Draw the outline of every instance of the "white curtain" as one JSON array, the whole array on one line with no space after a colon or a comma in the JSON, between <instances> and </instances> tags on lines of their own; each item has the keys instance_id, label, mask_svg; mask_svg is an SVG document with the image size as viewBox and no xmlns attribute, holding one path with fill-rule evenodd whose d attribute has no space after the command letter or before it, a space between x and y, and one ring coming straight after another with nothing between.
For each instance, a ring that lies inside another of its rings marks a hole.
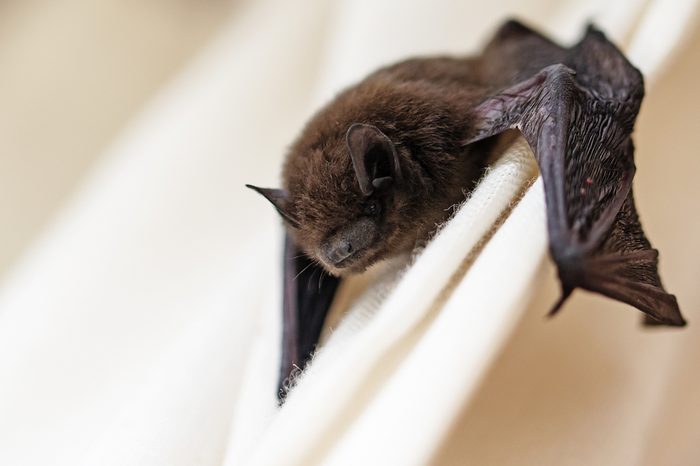
<instances>
[{"instance_id":1,"label":"white curtain","mask_svg":"<svg viewBox=\"0 0 700 466\"><path fill-rule=\"evenodd\" d=\"M700 271L699 158L695 156L697 81L700 59L697 1L550 2L543 0L472 5L462 2L338 1L279 2L264 0L245 3L212 45L142 111L0 289L0 465L121 465L508 464L685 465L700 462L700 332L694 322L700 317ZM691 326L684 330L642 330L631 307L578 291L555 320L542 318L558 291L547 252L542 187L527 148L520 139L502 150L501 158L439 236L415 258L398 258L345 288L326 334L325 344L281 411L276 408L274 388L278 357L280 225L273 211L242 184L276 185L284 150L311 112L341 88L380 65L409 55L474 52L500 21L513 14L564 42L574 42L588 19L597 23L646 74L648 95L638 122L636 195L644 227L661 253L661 272L670 291L676 293Z\"/></svg>"}]
</instances>

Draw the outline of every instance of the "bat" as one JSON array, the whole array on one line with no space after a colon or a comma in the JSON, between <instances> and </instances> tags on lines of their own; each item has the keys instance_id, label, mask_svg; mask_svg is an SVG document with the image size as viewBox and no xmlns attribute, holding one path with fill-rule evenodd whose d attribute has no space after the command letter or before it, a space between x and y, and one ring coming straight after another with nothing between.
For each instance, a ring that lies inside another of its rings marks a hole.
<instances>
[{"instance_id":1,"label":"bat","mask_svg":"<svg viewBox=\"0 0 700 466\"><path fill-rule=\"evenodd\" d=\"M472 188L483 172L490 147L507 131L519 130L532 148L543 179L550 254L557 268L562 294L549 313L553 316L576 288L595 292L635 307L644 313L647 325L685 326L676 298L665 291L657 271L658 251L652 248L642 229L633 200L632 184L635 168L631 135L644 93L643 76L602 33L590 24L581 40L570 48L563 47L514 20L503 24L479 55L468 57L437 57L409 59L378 70L344 91L312 117L286 155L281 190L250 186L274 205L286 225L284 264L283 339L278 395L282 402L297 372L303 369L314 351L327 312L342 276L361 272L378 261L409 250L430 237L449 214L449 207L464 200L464 191Z\"/></svg>"}]
</instances>

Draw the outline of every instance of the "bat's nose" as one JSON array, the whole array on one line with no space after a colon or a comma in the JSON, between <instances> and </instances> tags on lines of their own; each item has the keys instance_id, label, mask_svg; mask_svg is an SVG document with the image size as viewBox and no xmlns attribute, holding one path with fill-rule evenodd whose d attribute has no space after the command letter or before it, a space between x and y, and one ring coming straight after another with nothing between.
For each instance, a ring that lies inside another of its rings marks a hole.
<instances>
[{"instance_id":1,"label":"bat's nose","mask_svg":"<svg viewBox=\"0 0 700 466\"><path fill-rule=\"evenodd\" d=\"M327 257L330 262L334 265L338 265L353 254L354 249L352 243L346 239L340 239L327 246L326 253Z\"/></svg>"},{"instance_id":2,"label":"bat's nose","mask_svg":"<svg viewBox=\"0 0 700 466\"><path fill-rule=\"evenodd\" d=\"M338 269L345 268L350 268L357 264L367 252L377 237L377 227L373 220L368 218L362 218L338 230L331 235L321 244L320 253L321 258L330 266Z\"/></svg>"}]
</instances>

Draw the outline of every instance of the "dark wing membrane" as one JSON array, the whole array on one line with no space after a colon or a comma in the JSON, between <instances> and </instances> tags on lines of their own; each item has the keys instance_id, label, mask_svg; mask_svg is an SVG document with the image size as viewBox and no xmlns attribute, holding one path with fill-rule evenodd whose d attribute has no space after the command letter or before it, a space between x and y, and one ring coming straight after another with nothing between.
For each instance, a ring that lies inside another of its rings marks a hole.
<instances>
[{"instance_id":1,"label":"dark wing membrane","mask_svg":"<svg viewBox=\"0 0 700 466\"><path fill-rule=\"evenodd\" d=\"M285 247L284 256L282 353L278 389L278 398L282 403L293 383L294 375L303 370L315 350L325 319L333 300L340 279L326 273L318 264L303 253L296 245L288 234L285 239Z\"/></svg>"},{"instance_id":2,"label":"dark wing membrane","mask_svg":"<svg viewBox=\"0 0 700 466\"><path fill-rule=\"evenodd\" d=\"M590 27L581 43L567 50L543 41L542 37L532 32L530 40L526 27L509 23L488 47L482 59L500 64L490 82L502 82L504 75L512 80L484 99L471 111L473 123L464 142L468 144L512 128L521 130L534 152L542 174L547 208L550 251L557 265L563 296L551 312L556 312L575 287L587 289L630 304L645 312L654 323L678 326L685 325L675 298L663 289L657 270L657 251L652 249L641 228L634 205L631 187L634 174L633 145L630 137L643 95L642 76L601 33ZM539 50L532 52L531 41L543 42ZM532 63L545 66L535 72Z\"/></svg>"}]
</instances>

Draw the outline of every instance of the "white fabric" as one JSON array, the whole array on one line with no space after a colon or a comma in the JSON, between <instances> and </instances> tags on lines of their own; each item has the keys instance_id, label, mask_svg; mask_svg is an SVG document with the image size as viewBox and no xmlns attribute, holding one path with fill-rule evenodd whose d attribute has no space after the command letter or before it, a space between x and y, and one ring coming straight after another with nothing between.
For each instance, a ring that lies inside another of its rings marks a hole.
<instances>
[{"instance_id":1,"label":"white fabric","mask_svg":"<svg viewBox=\"0 0 700 466\"><path fill-rule=\"evenodd\" d=\"M691 464L699 458L698 333L693 326L700 303L697 287L700 227L696 215L678 214L700 197L694 176L700 169L691 150L696 83L682 77L700 69L696 39L697 1L551 2L536 0L476 6L458 2L341 1L249 2L194 64L158 96L115 145L68 206L3 285L0 294L0 465L63 465L380 464L594 464ZM383 270L386 286L370 290L339 326L279 414L274 405L274 379L278 355L272 344L279 331L279 225L273 211L241 186L246 182L275 185L284 149L316 105L378 65L413 54L474 51L506 14L517 14L564 41L577 38L586 19L594 20L630 52L630 58L650 77L649 96L639 128L637 195L645 226L662 253L662 273L692 323L685 332L641 332L628 307L578 292L558 318L544 323L542 315L557 295L551 266L538 273L546 246L541 185L536 182L488 241L483 237L532 175L519 150L511 149L454 219L402 277ZM471 250L481 251L443 301L427 301ZM689 48L697 53L682 61L673 54Z\"/></svg>"}]
</instances>

